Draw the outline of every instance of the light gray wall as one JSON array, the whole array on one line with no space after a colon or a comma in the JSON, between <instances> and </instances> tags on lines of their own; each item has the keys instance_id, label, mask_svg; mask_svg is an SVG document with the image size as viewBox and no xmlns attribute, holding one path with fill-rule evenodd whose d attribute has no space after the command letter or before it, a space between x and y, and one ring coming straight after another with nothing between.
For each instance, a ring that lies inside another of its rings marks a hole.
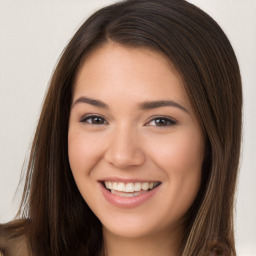
<instances>
[{"instance_id":1,"label":"light gray wall","mask_svg":"<svg viewBox=\"0 0 256 256\"><path fill-rule=\"evenodd\" d=\"M62 50L75 31L86 17L101 6L116 2L112 0L78 0L74 1L68 0L46 0L42 1L22 0L0 0L0 222L8 221L14 216L20 199L21 187L17 192L14 200L14 195L19 181L21 168L27 152L28 152L46 88L53 69ZM244 128L242 158L237 198L236 231L238 256L251 256L256 255L256 177L255 173L256 167L255 153L256 143L256 103L255 99L256 91L255 83L256 79L256 50L256 0L189 0L210 14L221 26L229 37L237 55L241 68L244 90Z\"/></svg>"}]
</instances>

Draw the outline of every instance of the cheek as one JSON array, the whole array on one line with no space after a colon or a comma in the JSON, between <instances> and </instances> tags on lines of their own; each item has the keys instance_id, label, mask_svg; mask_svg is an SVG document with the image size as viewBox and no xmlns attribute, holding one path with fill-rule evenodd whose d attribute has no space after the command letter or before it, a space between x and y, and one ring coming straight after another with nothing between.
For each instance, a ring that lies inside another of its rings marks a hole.
<instances>
[{"instance_id":1,"label":"cheek","mask_svg":"<svg viewBox=\"0 0 256 256\"><path fill-rule=\"evenodd\" d=\"M92 185L92 178L94 174L92 171L94 166L99 162L100 157L102 154L101 138L98 136L90 136L84 132L78 129L71 127L68 134L68 154L71 171L75 180L78 189L80 193L89 206L93 206L97 199L96 194L95 196L94 189Z\"/></svg>"},{"instance_id":2,"label":"cheek","mask_svg":"<svg viewBox=\"0 0 256 256\"><path fill-rule=\"evenodd\" d=\"M198 131L182 130L181 131L170 135L171 136L164 136L161 138L152 139L155 141L150 140L147 147L150 151L149 155L150 154L156 163L161 166L169 175L178 175L183 173L187 174L191 172L201 170L202 163L204 156L204 147L203 136Z\"/></svg>"},{"instance_id":3,"label":"cheek","mask_svg":"<svg viewBox=\"0 0 256 256\"><path fill-rule=\"evenodd\" d=\"M193 203L200 187L201 181L201 176L202 164L204 156L204 147L203 138L200 133L196 132L193 133L191 131L178 133L166 139L160 140L154 142L155 147L151 147L151 155L156 165L160 167L165 174L167 182L166 183L166 190L168 190L170 204L166 207L172 208L168 210L176 212L178 217L184 215ZM155 144L158 143L158 146Z\"/></svg>"},{"instance_id":4,"label":"cheek","mask_svg":"<svg viewBox=\"0 0 256 256\"><path fill-rule=\"evenodd\" d=\"M99 158L102 152L102 143L100 143L100 138L98 137L86 135L86 133L79 131L74 130L76 129L70 129L68 136L68 153L70 165L72 172L74 176L78 173L89 174L89 170L92 168Z\"/></svg>"}]
</instances>

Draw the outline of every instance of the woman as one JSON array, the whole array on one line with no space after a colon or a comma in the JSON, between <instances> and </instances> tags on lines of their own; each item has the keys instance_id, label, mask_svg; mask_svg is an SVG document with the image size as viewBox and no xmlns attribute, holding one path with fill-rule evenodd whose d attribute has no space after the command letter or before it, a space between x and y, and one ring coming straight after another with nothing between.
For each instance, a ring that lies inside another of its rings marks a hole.
<instances>
[{"instance_id":1,"label":"woman","mask_svg":"<svg viewBox=\"0 0 256 256\"><path fill-rule=\"evenodd\" d=\"M193 5L181 0L128 0L99 10L83 24L68 44L56 68L45 100L32 147L23 197L18 220L0 226L0 247L4 255L140 255L236 255L234 242L233 219L233 204L240 150L242 93L239 69L235 55L229 42L222 30L208 15Z\"/></svg>"}]
</instances>

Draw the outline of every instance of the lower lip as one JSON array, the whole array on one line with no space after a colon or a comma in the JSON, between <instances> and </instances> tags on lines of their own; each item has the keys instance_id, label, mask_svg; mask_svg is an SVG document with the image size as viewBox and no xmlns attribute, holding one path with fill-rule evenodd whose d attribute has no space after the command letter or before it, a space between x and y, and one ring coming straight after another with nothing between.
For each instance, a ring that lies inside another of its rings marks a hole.
<instances>
[{"instance_id":1,"label":"lower lip","mask_svg":"<svg viewBox=\"0 0 256 256\"><path fill-rule=\"evenodd\" d=\"M158 191L161 184L159 185L155 188L145 193L141 194L137 196L131 197L123 197L113 194L105 188L103 184L100 181L100 188L105 199L111 204L118 207L125 208L132 208L141 205L147 201Z\"/></svg>"}]
</instances>

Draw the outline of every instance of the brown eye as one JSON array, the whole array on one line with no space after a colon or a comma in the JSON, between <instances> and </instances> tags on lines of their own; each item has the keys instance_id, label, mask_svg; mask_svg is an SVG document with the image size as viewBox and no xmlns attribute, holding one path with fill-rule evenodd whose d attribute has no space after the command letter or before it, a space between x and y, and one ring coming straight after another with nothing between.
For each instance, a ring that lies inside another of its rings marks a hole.
<instances>
[{"instance_id":1,"label":"brown eye","mask_svg":"<svg viewBox=\"0 0 256 256\"><path fill-rule=\"evenodd\" d=\"M91 116L86 116L81 119L80 122L85 123L91 124L94 125L102 125L107 124L107 122L103 117L94 115L89 115Z\"/></svg>"},{"instance_id":2,"label":"brown eye","mask_svg":"<svg viewBox=\"0 0 256 256\"><path fill-rule=\"evenodd\" d=\"M153 119L146 125L152 126L156 126L160 127L167 126L176 125L177 123L177 122L169 118L162 117L158 117Z\"/></svg>"}]
</instances>

